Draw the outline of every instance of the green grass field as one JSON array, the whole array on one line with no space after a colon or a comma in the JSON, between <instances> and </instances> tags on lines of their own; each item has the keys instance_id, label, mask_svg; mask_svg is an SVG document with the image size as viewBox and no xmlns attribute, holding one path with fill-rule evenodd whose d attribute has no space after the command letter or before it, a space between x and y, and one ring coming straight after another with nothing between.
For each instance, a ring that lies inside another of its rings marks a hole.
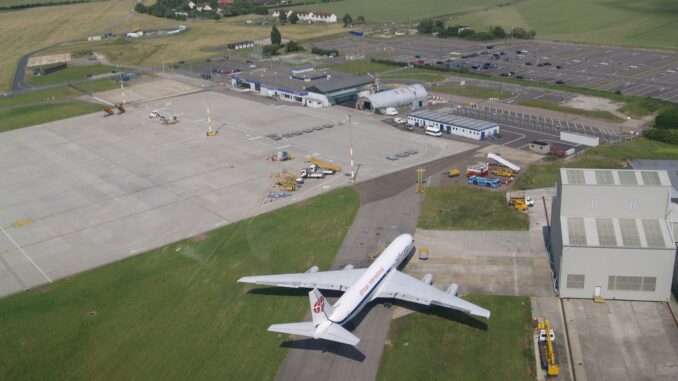
<instances>
[{"instance_id":1,"label":"green grass field","mask_svg":"<svg viewBox=\"0 0 678 381\"><path fill-rule=\"evenodd\" d=\"M557 180L559 168L624 168L626 160L633 159L664 160L678 160L678 147L640 137L622 145L604 145L588 149L577 157L569 161L555 160L543 160L532 164L522 173L518 177L513 189L530 189L554 186Z\"/></svg>"},{"instance_id":2,"label":"green grass field","mask_svg":"<svg viewBox=\"0 0 678 381\"><path fill-rule=\"evenodd\" d=\"M423 19L476 10L481 10L502 3L513 2L509 0L422 0L415 3L405 0L389 0L387 6L382 0L345 0L341 1L299 6L295 9L329 12L335 12L340 21L344 14L349 14L355 19L360 15L365 16L366 22L377 24L395 22L399 23L414 22Z\"/></svg>"},{"instance_id":3,"label":"green grass field","mask_svg":"<svg viewBox=\"0 0 678 381\"><path fill-rule=\"evenodd\" d=\"M83 81L87 79L87 74L94 75L107 73L111 73L115 68L111 66L99 65L90 65L88 66L69 66L68 68L46 75L42 75L38 76L28 75L28 83L32 85L48 85L64 83L70 81Z\"/></svg>"},{"instance_id":4,"label":"green grass field","mask_svg":"<svg viewBox=\"0 0 678 381\"><path fill-rule=\"evenodd\" d=\"M72 96L80 94L76 90L65 86L25 93L20 95L5 97L0 97L0 108L14 107L31 104L59 101Z\"/></svg>"},{"instance_id":5,"label":"green grass field","mask_svg":"<svg viewBox=\"0 0 678 381\"><path fill-rule=\"evenodd\" d=\"M0 300L0 379L137 380L177 379L206 380L272 380L288 350L280 345L288 339L265 330L270 324L301 321L309 308L307 290L262 288L236 283L237 279L245 275L302 272L314 265L326 270L339 249L359 205L359 196L353 189L344 188L312 199L246 220L103 267L74 276L37 289ZM97 316L88 316L94 310Z\"/></svg>"},{"instance_id":6,"label":"green grass field","mask_svg":"<svg viewBox=\"0 0 678 381\"><path fill-rule=\"evenodd\" d=\"M377 379L386 381L413 380L457 380L461 381L516 380L534 380L536 376L535 371L530 299L526 297L496 296L476 296L472 295L464 298L490 310L492 315L490 319L474 318L457 311L440 308L433 308L428 312L415 313L393 320L390 327L389 336L380 365Z\"/></svg>"},{"instance_id":7,"label":"green grass field","mask_svg":"<svg viewBox=\"0 0 678 381\"><path fill-rule=\"evenodd\" d=\"M507 99L512 97L511 91L505 90L499 90L494 88L490 88L474 86L435 86L430 89L431 92L438 92L479 99L488 99L490 98Z\"/></svg>"},{"instance_id":8,"label":"green grass field","mask_svg":"<svg viewBox=\"0 0 678 381\"><path fill-rule=\"evenodd\" d=\"M79 83L78 86L86 90L94 92L98 92L105 91L121 87L118 81L111 79L103 78L100 79Z\"/></svg>"},{"instance_id":9,"label":"green grass field","mask_svg":"<svg viewBox=\"0 0 678 381\"><path fill-rule=\"evenodd\" d=\"M678 2L672 0L525 0L505 7L497 7L466 14L448 21L448 25L469 25L479 31L486 31L489 27L499 25L509 31L512 26L535 30L539 39L567 41L674 49L678 48Z\"/></svg>"},{"instance_id":10,"label":"green grass field","mask_svg":"<svg viewBox=\"0 0 678 381\"><path fill-rule=\"evenodd\" d=\"M0 108L0 132L16 129L81 115L99 111L103 108L99 105L80 102L67 102L63 103L41 104L10 108Z\"/></svg>"},{"instance_id":11,"label":"green grass field","mask_svg":"<svg viewBox=\"0 0 678 381\"><path fill-rule=\"evenodd\" d=\"M477 186L465 185L449 185L440 187L435 186L428 188L423 202L417 226L424 229L459 230L528 230L528 215L515 211L507 205L506 197L504 192L490 191Z\"/></svg>"},{"instance_id":12,"label":"green grass field","mask_svg":"<svg viewBox=\"0 0 678 381\"><path fill-rule=\"evenodd\" d=\"M408 80L428 82L438 82L442 81L448 77L445 73L436 71L417 68L407 68L401 72L393 73L387 73L380 75L380 79L389 80Z\"/></svg>"},{"instance_id":13,"label":"green grass field","mask_svg":"<svg viewBox=\"0 0 678 381\"><path fill-rule=\"evenodd\" d=\"M525 99L516 103L523 106L538 108L570 114L577 115L606 120L613 122L621 122L622 119L608 111L598 110L587 110L565 106L552 102L536 99Z\"/></svg>"},{"instance_id":14,"label":"green grass field","mask_svg":"<svg viewBox=\"0 0 678 381\"><path fill-rule=\"evenodd\" d=\"M39 3L43 4L60 2L65 1L69 1L67 0L0 0L0 7L9 7L14 5L33 4ZM83 0L89 2L92 1L102 1L104 0Z\"/></svg>"}]
</instances>

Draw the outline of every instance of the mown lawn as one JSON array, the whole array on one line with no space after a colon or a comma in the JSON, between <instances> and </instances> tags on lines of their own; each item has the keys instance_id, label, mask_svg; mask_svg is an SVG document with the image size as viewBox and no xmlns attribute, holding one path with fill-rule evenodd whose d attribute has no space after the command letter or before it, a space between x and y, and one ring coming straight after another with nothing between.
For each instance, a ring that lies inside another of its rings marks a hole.
<instances>
[{"instance_id":1,"label":"mown lawn","mask_svg":"<svg viewBox=\"0 0 678 381\"><path fill-rule=\"evenodd\" d=\"M678 160L678 147L676 146L640 137L621 145L604 145L588 149L577 157L567 161L549 159L533 163L522 173L518 177L513 189L530 189L554 186L557 180L558 173L560 168L625 168L627 160L636 159L661 160Z\"/></svg>"},{"instance_id":2,"label":"mown lawn","mask_svg":"<svg viewBox=\"0 0 678 381\"><path fill-rule=\"evenodd\" d=\"M530 107L538 108L565 113L568 114L579 115L588 117L601 119L613 122L621 122L622 119L608 111L598 110L588 110L565 106L552 102L535 99L526 99L518 102L519 105Z\"/></svg>"},{"instance_id":3,"label":"mown lawn","mask_svg":"<svg viewBox=\"0 0 678 381\"><path fill-rule=\"evenodd\" d=\"M102 106L83 102L66 102L62 103L47 103L28 106L0 109L0 132L8 131L15 129L44 123L99 111L102 109Z\"/></svg>"},{"instance_id":4,"label":"mown lawn","mask_svg":"<svg viewBox=\"0 0 678 381\"><path fill-rule=\"evenodd\" d=\"M389 336L380 365L377 379L386 381L411 380L476 380L480 381L499 380L534 380L536 376L535 371L530 299L526 297L498 296L480 296L472 295L464 298L490 310L492 315L490 319L475 318L457 311L440 308L434 308L402 317L391 322Z\"/></svg>"},{"instance_id":5,"label":"mown lawn","mask_svg":"<svg viewBox=\"0 0 678 381\"><path fill-rule=\"evenodd\" d=\"M527 214L513 210L507 203L505 192L491 191L475 185L448 185L439 187L433 186L428 188L422 205L417 227L425 229L454 230L527 230L529 222Z\"/></svg>"},{"instance_id":6,"label":"mown lawn","mask_svg":"<svg viewBox=\"0 0 678 381\"><path fill-rule=\"evenodd\" d=\"M80 94L74 89L64 86L60 87L52 88L43 90L30 92L14 96L0 97L0 108L12 107L31 104L59 101L71 96Z\"/></svg>"},{"instance_id":7,"label":"mown lawn","mask_svg":"<svg viewBox=\"0 0 678 381\"><path fill-rule=\"evenodd\" d=\"M372 74L379 73L401 69L398 66L382 64L374 62L367 60L357 60L353 61L349 61L342 63L329 66L333 70L350 73L358 75L366 74L368 73Z\"/></svg>"},{"instance_id":8,"label":"mown lawn","mask_svg":"<svg viewBox=\"0 0 678 381\"><path fill-rule=\"evenodd\" d=\"M431 92L439 92L451 94L466 97L481 99L497 98L500 99L507 99L512 97L511 91L477 86L437 86L430 89Z\"/></svg>"},{"instance_id":9,"label":"mown lawn","mask_svg":"<svg viewBox=\"0 0 678 381\"><path fill-rule=\"evenodd\" d=\"M24 293L0 300L0 380L32 379L37 380L150 380L169 379L202 380L272 380L288 350L281 345L286 339L266 330L270 324L300 321L308 310L307 290L264 289L236 283L241 276L274 273L302 272L314 265L327 269L341 244L359 206L359 196L355 190L344 188L303 202L243 221L182 241Z\"/></svg>"},{"instance_id":10,"label":"mown lawn","mask_svg":"<svg viewBox=\"0 0 678 381\"><path fill-rule=\"evenodd\" d=\"M87 66L70 66L65 69L54 72L47 75L41 75L37 76L29 75L28 82L32 85L49 85L63 83L70 81L77 81L86 80L88 74L95 75L106 73L111 73L115 68L111 66L99 65L91 65Z\"/></svg>"}]
</instances>

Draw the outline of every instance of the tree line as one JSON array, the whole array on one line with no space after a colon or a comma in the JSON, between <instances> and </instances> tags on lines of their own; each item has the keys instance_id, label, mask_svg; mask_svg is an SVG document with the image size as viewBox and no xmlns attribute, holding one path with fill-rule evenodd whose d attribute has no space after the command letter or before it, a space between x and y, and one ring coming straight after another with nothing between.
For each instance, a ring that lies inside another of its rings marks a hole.
<instances>
[{"instance_id":1,"label":"tree line","mask_svg":"<svg viewBox=\"0 0 678 381\"><path fill-rule=\"evenodd\" d=\"M511 37L521 39L532 39L536 37L536 31L532 30L528 31L521 27L513 28L508 34L502 27L498 26L490 27L488 31L484 32L478 32L467 26L451 26L445 27L444 21L438 20L423 20L417 27L417 31L421 34L435 35L441 38L456 37L468 40L484 41L496 39L503 39Z\"/></svg>"}]
</instances>

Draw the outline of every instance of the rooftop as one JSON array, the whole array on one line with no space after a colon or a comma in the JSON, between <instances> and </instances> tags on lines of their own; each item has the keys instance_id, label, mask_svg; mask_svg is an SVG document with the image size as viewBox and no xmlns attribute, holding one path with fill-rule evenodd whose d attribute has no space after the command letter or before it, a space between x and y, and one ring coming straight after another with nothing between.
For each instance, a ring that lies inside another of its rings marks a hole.
<instances>
[{"instance_id":1,"label":"rooftop","mask_svg":"<svg viewBox=\"0 0 678 381\"><path fill-rule=\"evenodd\" d=\"M374 79L370 76L356 76L351 74L329 71L310 71L293 75L297 78L292 78L293 74L288 67L277 65L273 65L270 67L265 67L251 72L238 74L238 77L249 82L258 82L271 88L277 88L297 92L302 92L306 90L320 92L330 92L347 88L360 86L372 83ZM317 88L312 90L311 87Z\"/></svg>"},{"instance_id":2,"label":"rooftop","mask_svg":"<svg viewBox=\"0 0 678 381\"><path fill-rule=\"evenodd\" d=\"M632 160L631 164L634 169L641 170L665 170L669 176L669 180L673 187L671 195L671 199L678 199L678 160Z\"/></svg>"},{"instance_id":3,"label":"rooftop","mask_svg":"<svg viewBox=\"0 0 678 381\"><path fill-rule=\"evenodd\" d=\"M606 169L582 169L560 168L560 178L563 185L592 185L590 186L605 185L640 186L653 186L666 187L671 186L668 173L663 170L628 170Z\"/></svg>"},{"instance_id":4,"label":"rooftop","mask_svg":"<svg viewBox=\"0 0 678 381\"><path fill-rule=\"evenodd\" d=\"M430 120L436 122L474 130L481 131L491 128L496 127L497 123L490 122L482 120L468 118L452 114L426 110L422 110L409 113L409 116Z\"/></svg>"}]
</instances>

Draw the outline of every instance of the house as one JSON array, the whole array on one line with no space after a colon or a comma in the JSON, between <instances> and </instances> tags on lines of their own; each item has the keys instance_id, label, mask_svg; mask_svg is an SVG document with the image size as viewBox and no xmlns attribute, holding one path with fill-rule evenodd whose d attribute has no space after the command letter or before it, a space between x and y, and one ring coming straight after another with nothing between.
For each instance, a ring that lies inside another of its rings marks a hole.
<instances>
[{"instance_id":1,"label":"house","mask_svg":"<svg viewBox=\"0 0 678 381\"><path fill-rule=\"evenodd\" d=\"M281 10L274 10L271 15L274 18L279 18L281 13L283 13L289 18L292 13L296 12L300 22L313 23L337 23L337 18L336 14L332 13L328 13L320 12L316 13L307 11L296 11L280 9Z\"/></svg>"},{"instance_id":2,"label":"house","mask_svg":"<svg viewBox=\"0 0 678 381\"><path fill-rule=\"evenodd\" d=\"M196 6L196 8L197 10L202 12L203 11L212 11L212 8L208 5L210 4L205 3L201 3Z\"/></svg>"},{"instance_id":3,"label":"house","mask_svg":"<svg viewBox=\"0 0 678 381\"><path fill-rule=\"evenodd\" d=\"M194 9L196 6L196 4L192 1L191 0L188 4L188 5L190 9Z\"/></svg>"}]
</instances>

